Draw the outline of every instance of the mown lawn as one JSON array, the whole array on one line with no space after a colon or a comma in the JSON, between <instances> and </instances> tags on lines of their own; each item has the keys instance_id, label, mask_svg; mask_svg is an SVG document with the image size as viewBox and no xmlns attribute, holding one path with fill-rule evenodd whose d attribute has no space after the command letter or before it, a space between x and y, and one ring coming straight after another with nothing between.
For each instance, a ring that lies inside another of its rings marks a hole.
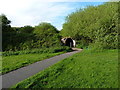
<instances>
[{"instance_id":1,"label":"mown lawn","mask_svg":"<svg viewBox=\"0 0 120 90\"><path fill-rule=\"evenodd\" d=\"M40 54L42 53L29 54L15 55L7 56L3 56L2 59L2 72L1 70L2 74L4 74L11 71L19 68L25 66L29 64L31 64L35 62L43 60L47 58L51 58L50 57L58 55L63 53L65 52L59 52L55 53L44 53Z\"/></svg>"},{"instance_id":2,"label":"mown lawn","mask_svg":"<svg viewBox=\"0 0 120 90\"><path fill-rule=\"evenodd\" d=\"M12 88L117 88L118 86L118 54L117 50L109 50L101 52L92 52L88 50L84 50L80 53L78 53L68 58L63 60L56 64L37 74L13 86Z\"/></svg>"}]
</instances>

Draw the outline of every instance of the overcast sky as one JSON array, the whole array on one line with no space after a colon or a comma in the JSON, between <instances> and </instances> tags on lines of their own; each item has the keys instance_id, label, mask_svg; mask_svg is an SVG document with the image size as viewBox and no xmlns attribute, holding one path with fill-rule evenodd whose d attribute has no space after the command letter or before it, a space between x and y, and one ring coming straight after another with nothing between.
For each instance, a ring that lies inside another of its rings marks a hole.
<instances>
[{"instance_id":1,"label":"overcast sky","mask_svg":"<svg viewBox=\"0 0 120 90\"><path fill-rule=\"evenodd\" d=\"M21 27L27 25L35 26L42 22L46 22L50 23L55 26L58 30L60 30L62 29L62 25L65 21L65 17L69 14L75 11L80 8L84 8L89 5L99 5L108 0L103 0L100 2L101 0L96 0L96 2L91 2L95 0L84 0L84 2L83 2L79 0L48 0L0 0L0 14L5 14L8 18L8 19L12 21L11 26Z\"/></svg>"}]
</instances>

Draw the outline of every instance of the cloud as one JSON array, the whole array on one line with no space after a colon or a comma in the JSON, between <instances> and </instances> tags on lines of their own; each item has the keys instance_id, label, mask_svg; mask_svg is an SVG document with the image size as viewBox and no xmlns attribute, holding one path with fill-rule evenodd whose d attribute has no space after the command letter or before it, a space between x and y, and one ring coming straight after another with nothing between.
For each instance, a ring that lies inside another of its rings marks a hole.
<instances>
[{"instance_id":1,"label":"cloud","mask_svg":"<svg viewBox=\"0 0 120 90\"><path fill-rule=\"evenodd\" d=\"M1 5L0 3L0 7L1 7L0 13L3 13L12 21L11 25L13 26L17 26L32 25L32 26L37 25L41 22L45 22L54 23L55 20L58 20L59 15L60 16L65 16L65 13L72 9L73 8L70 8L67 4L63 4L63 5L59 3L53 2L41 2L37 0L10 0L6 1L8 0L3 0Z\"/></svg>"},{"instance_id":2,"label":"cloud","mask_svg":"<svg viewBox=\"0 0 120 90\"><path fill-rule=\"evenodd\" d=\"M78 7L80 8L81 6L81 8L85 7L85 6L79 3L80 4L73 3L73 1L75 2L78 1L80 2L82 0L69 0L70 1L66 0L4 0L0 1L0 13L1 13L5 14L8 18L8 19L12 21L11 25L14 26L21 26L30 25L34 26L39 24L41 22L48 22L52 24L58 28L60 30L62 28L62 24L64 23L65 16L66 16L77 9ZM72 3L70 3L71 1Z\"/></svg>"}]
</instances>

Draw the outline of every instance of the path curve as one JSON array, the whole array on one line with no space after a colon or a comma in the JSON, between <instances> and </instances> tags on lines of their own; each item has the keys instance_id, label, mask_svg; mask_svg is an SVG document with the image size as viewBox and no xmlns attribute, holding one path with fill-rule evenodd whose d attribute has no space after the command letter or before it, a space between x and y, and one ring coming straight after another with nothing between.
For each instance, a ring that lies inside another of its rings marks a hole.
<instances>
[{"instance_id":1,"label":"path curve","mask_svg":"<svg viewBox=\"0 0 120 90\"><path fill-rule=\"evenodd\" d=\"M77 50L76 52L76 50L72 52L70 52L56 56L55 56L51 58L36 62L27 66L21 68L14 71L12 71L6 74L2 75L2 88L8 88L17 83L35 74L45 69L61 60L62 60L72 55L81 51L83 50L81 49Z\"/></svg>"}]
</instances>

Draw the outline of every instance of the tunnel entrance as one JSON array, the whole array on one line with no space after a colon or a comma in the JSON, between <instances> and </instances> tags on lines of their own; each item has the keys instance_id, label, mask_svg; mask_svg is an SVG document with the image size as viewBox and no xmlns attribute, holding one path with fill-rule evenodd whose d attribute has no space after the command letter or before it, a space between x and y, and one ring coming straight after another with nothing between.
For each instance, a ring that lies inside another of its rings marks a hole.
<instances>
[{"instance_id":1,"label":"tunnel entrance","mask_svg":"<svg viewBox=\"0 0 120 90\"><path fill-rule=\"evenodd\" d=\"M77 46L76 45L75 39L74 41L72 38L65 37L67 38L63 38L61 39L62 43L66 46L73 47Z\"/></svg>"},{"instance_id":2,"label":"tunnel entrance","mask_svg":"<svg viewBox=\"0 0 120 90\"><path fill-rule=\"evenodd\" d=\"M71 47L73 47L73 40L71 38L67 38L66 41L65 45Z\"/></svg>"}]
</instances>

